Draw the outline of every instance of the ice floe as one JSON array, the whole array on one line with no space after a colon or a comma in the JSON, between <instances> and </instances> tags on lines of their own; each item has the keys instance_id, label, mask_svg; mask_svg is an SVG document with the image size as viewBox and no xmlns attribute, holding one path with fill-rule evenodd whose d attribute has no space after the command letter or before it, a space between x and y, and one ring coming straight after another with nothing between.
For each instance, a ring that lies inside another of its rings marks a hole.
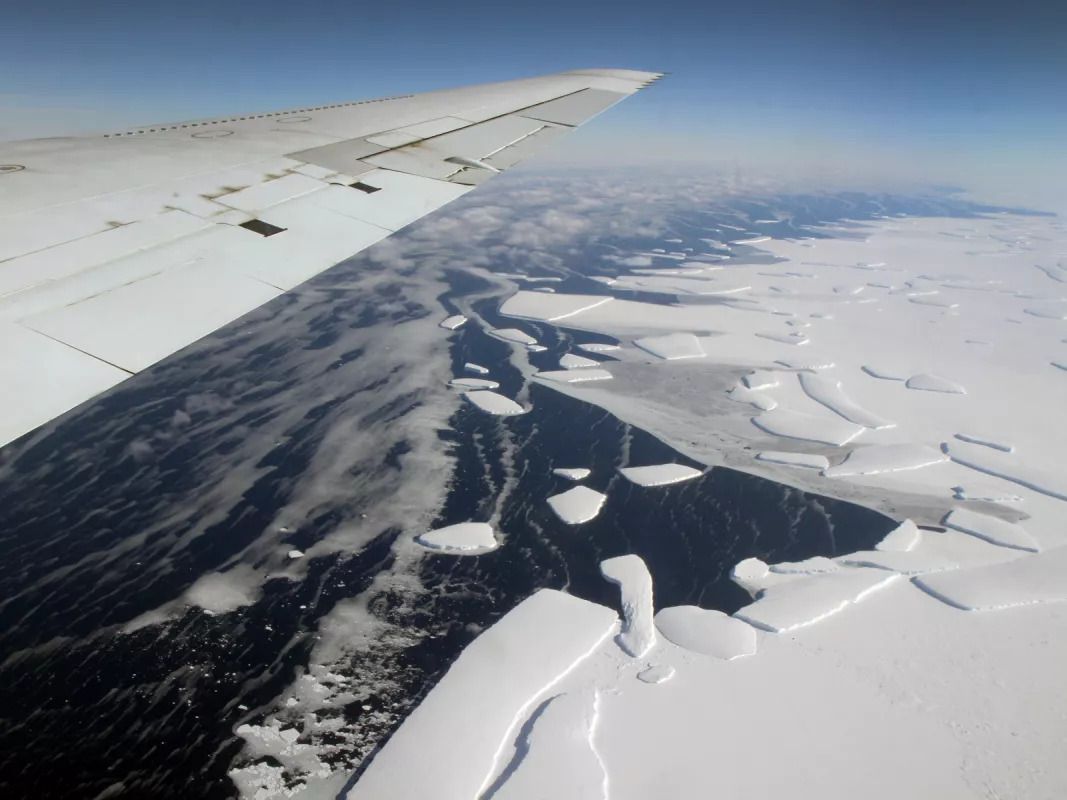
<instances>
[{"instance_id":1,"label":"ice floe","mask_svg":"<svg viewBox=\"0 0 1067 800\"><path fill-rule=\"evenodd\" d=\"M835 364L832 360L814 358L812 359L778 359L775 363L781 365L790 369L816 371L834 368Z\"/></svg>"},{"instance_id":2,"label":"ice floe","mask_svg":"<svg viewBox=\"0 0 1067 800\"><path fill-rule=\"evenodd\" d=\"M583 480L591 474L591 470L587 468L554 468L552 474L573 481L578 481Z\"/></svg>"},{"instance_id":3,"label":"ice floe","mask_svg":"<svg viewBox=\"0 0 1067 800\"><path fill-rule=\"evenodd\" d=\"M518 329L509 328L507 329L498 329L490 330L489 333L496 338L506 341L526 345L536 344L537 340L533 337Z\"/></svg>"},{"instance_id":4,"label":"ice floe","mask_svg":"<svg viewBox=\"0 0 1067 800\"><path fill-rule=\"evenodd\" d=\"M594 353L616 351L622 349L619 345L600 343L588 343L577 345L578 348L586 351Z\"/></svg>"},{"instance_id":5,"label":"ice floe","mask_svg":"<svg viewBox=\"0 0 1067 800\"><path fill-rule=\"evenodd\" d=\"M716 610L709 610L690 605L664 608L655 615L655 626L665 638L676 645L692 652L727 660L753 655L757 648L757 633L751 626Z\"/></svg>"},{"instance_id":6,"label":"ice floe","mask_svg":"<svg viewBox=\"0 0 1067 800\"><path fill-rule=\"evenodd\" d=\"M448 317L439 323L439 327L451 330L457 329L468 321L466 316L460 314Z\"/></svg>"},{"instance_id":7,"label":"ice floe","mask_svg":"<svg viewBox=\"0 0 1067 800\"><path fill-rule=\"evenodd\" d=\"M464 364L464 369L469 372L472 372L476 374L487 374L491 371L483 366L469 362Z\"/></svg>"},{"instance_id":8,"label":"ice floe","mask_svg":"<svg viewBox=\"0 0 1067 800\"><path fill-rule=\"evenodd\" d=\"M672 484L692 479L700 476L702 471L682 465L672 463L651 466L622 468L618 471L626 478L633 483L643 487L654 487Z\"/></svg>"},{"instance_id":9,"label":"ice floe","mask_svg":"<svg viewBox=\"0 0 1067 800\"><path fill-rule=\"evenodd\" d=\"M946 445L945 450L952 461L990 475L1001 478L1058 499L1067 501L1067 481L1060 475L1031 467L1013 458L995 455L986 448L976 448L964 449L958 445Z\"/></svg>"},{"instance_id":10,"label":"ice floe","mask_svg":"<svg viewBox=\"0 0 1067 800\"><path fill-rule=\"evenodd\" d=\"M887 585L897 577L894 573L872 568L858 567L803 578L772 586L764 590L757 600L735 613L735 617L769 632L783 632L809 625L841 611L849 605L857 602L870 593Z\"/></svg>"},{"instance_id":11,"label":"ice floe","mask_svg":"<svg viewBox=\"0 0 1067 800\"><path fill-rule=\"evenodd\" d=\"M901 381L906 381L911 373L903 370L888 368L883 365L872 365L868 364L862 366L862 370L869 375L873 377L886 380Z\"/></svg>"},{"instance_id":12,"label":"ice floe","mask_svg":"<svg viewBox=\"0 0 1067 800\"><path fill-rule=\"evenodd\" d=\"M814 574L838 571L839 567L837 563L825 557L816 556L797 562L783 562L775 564L769 566L769 571L778 574Z\"/></svg>"},{"instance_id":13,"label":"ice floe","mask_svg":"<svg viewBox=\"0 0 1067 800\"><path fill-rule=\"evenodd\" d=\"M676 671L674 667L667 665L652 665L638 673L637 678L641 681L648 684L657 684L665 682L674 677Z\"/></svg>"},{"instance_id":14,"label":"ice floe","mask_svg":"<svg viewBox=\"0 0 1067 800\"><path fill-rule=\"evenodd\" d=\"M736 402L748 404L762 411L767 411L773 409L778 405L777 401L772 398L768 395L749 389L742 385L738 385L726 391L728 398Z\"/></svg>"},{"instance_id":15,"label":"ice floe","mask_svg":"<svg viewBox=\"0 0 1067 800\"><path fill-rule=\"evenodd\" d=\"M939 450L922 444L904 443L900 444L861 446L852 451L841 464L824 470L822 474L826 477L841 477L857 475L867 475L916 469L947 461L949 457Z\"/></svg>"},{"instance_id":16,"label":"ice floe","mask_svg":"<svg viewBox=\"0 0 1067 800\"><path fill-rule=\"evenodd\" d=\"M603 369L582 368L584 369L568 369L534 373L536 378L563 383L572 383L613 379L611 373Z\"/></svg>"},{"instance_id":17,"label":"ice floe","mask_svg":"<svg viewBox=\"0 0 1067 800\"><path fill-rule=\"evenodd\" d=\"M750 373L743 377L744 385L748 388L754 390L758 390L776 387L779 383L779 377L778 373L771 371L760 370Z\"/></svg>"},{"instance_id":18,"label":"ice floe","mask_svg":"<svg viewBox=\"0 0 1067 800\"><path fill-rule=\"evenodd\" d=\"M915 584L935 597L957 608L972 611L986 611L1042 603L1067 601L1067 546L1023 557L1013 561L973 568L956 572L927 575L912 579Z\"/></svg>"},{"instance_id":19,"label":"ice floe","mask_svg":"<svg viewBox=\"0 0 1067 800\"><path fill-rule=\"evenodd\" d=\"M675 333L662 336L646 337L634 340L634 345L657 357L667 360L673 360L691 358L700 358L706 355L699 340L693 334L683 333Z\"/></svg>"},{"instance_id":20,"label":"ice floe","mask_svg":"<svg viewBox=\"0 0 1067 800\"><path fill-rule=\"evenodd\" d=\"M829 468L829 460L824 456L815 454L793 453L781 451L763 451L756 456L757 460L768 462L820 470Z\"/></svg>"},{"instance_id":21,"label":"ice floe","mask_svg":"<svg viewBox=\"0 0 1067 800\"><path fill-rule=\"evenodd\" d=\"M348 800L468 800L483 795L488 777L496 774L503 742L515 735L539 696L598 647L615 629L618 615L610 609L560 592L544 589L525 600L467 646L439 682L395 732L346 796ZM441 735L447 731L463 735Z\"/></svg>"},{"instance_id":22,"label":"ice floe","mask_svg":"<svg viewBox=\"0 0 1067 800\"><path fill-rule=\"evenodd\" d=\"M495 389L499 387L499 383L493 380L473 378L457 378L450 381L450 386L457 388L474 389Z\"/></svg>"},{"instance_id":23,"label":"ice floe","mask_svg":"<svg viewBox=\"0 0 1067 800\"><path fill-rule=\"evenodd\" d=\"M790 410L779 407L752 418L753 424L768 433L781 437L839 446L846 444L861 434L866 428L839 418L827 418Z\"/></svg>"},{"instance_id":24,"label":"ice floe","mask_svg":"<svg viewBox=\"0 0 1067 800\"><path fill-rule=\"evenodd\" d=\"M451 525L418 535L414 538L417 543L428 549L459 555L476 555L488 552L497 548L499 544L495 537L492 526L483 522L466 522Z\"/></svg>"},{"instance_id":25,"label":"ice floe","mask_svg":"<svg viewBox=\"0 0 1067 800\"><path fill-rule=\"evenodd\" d=\"M844 392L839 381L809 372L799 372L798 378L803 389L807 395L849 421L868 428L877 429L895 427L895 423L887 421L864 409L849 398Z\"/></svg>"},{"instance_id":26,"label":"ice floe","mask_svg":"<svg viewBox=\"0 0 1067 800\"><path fill-rule=\"evenodd\" d=\"M906 382L906 386L910 389L944 393L959 394L966 394L965 388L960 385L941 377L927 373L920 373L910 377Z\"/></svg>"},{"instance_id":27,"label":"ice floe","mask_svg":"<svg viewBox=\"0 0 1067 800\"><path fill-rule=\"evenodd\" d=\"M1033 539L1021 525L1013 523L966 509L955 509L946 516L943 523L948 527L980 538L997 545L1035 552L1039 549Z\"/></svg>"},{"instance_id":28,"label":"ice floe","mask_svg":"<svg viewBox=\"0 0 1067 800\"><path fill-rule=\"evenodd\" d=\"M469 391L463 393L463 397L484 412L496 415L516 415L526 413L526 409L511 399L489 390Z\"/></svg>"},{"instance_id":29,"label":"ice floe","mask_svg":"<svg viewBox=\"0 0 1067 800\"><path fill-rule=\"evenodd\" d=\"M638 556L631 554L608 559L600 562L600 571L605 578L619 587L622 607L622 627L617 639L619 646L632 657L639 658L645 655L655 643L653 592L652 578L643 560Z\"/></svg>"},{"instance_id":30,"label":"ice floe","mask_svg":"<svg viewBox=\"0 0 1067 800\"><path fill-rule=\"evenodd\" d=\"M605 495L584 486L577 486L567 491L548 498L548 504L560 519L567 524L576 525L592 520L597 516L606 499Z\"/></svg>"},{"instance_id":31,"label":"ice floe","mask_svg":"<svg viewBox=\"0 0 1067 800\"><path fill-rule=\"evenodd\" d=\"M911 551L919 543L921 536L921 531L913 521L909 519L903 522L887 535L875 546L875 550L886 552L904 552Z\"/></svg>"},{"instance_id":32,"label":"ice floe","mask_svg":"<svg viewBox=\"0 0 1067 800\"><path fill-rule=\"evenodd\" d=\"M1014 445L994 441L987 438L961 433L956 433L954 437L962 441L980 445L1004 452L1009 453L1014 451Z\"/></svg>"},{"instance_id":33,"label":"ice floe","mask_svg":"<svg viewBox=\"0 0 1067 800\"><path fill-rule=\"evenodd\" d=\"M298 549L292 549L287 552L287 557L293 560L298 559L304 557L305 553Z\"/></svg>"},{"instance_id":34,"label":"ice floe","mask_svg":"<svg viewBox=\"0 0 1067 800\"><path fill-rule=\"evenodd\" d=\"M952 487L955 499L1001 503L1016 503L1023 502L1023 497L999 487L969 484Z\"/></svg>"},{"instance_id":35,"label":"ice floe","mask_svg":"<svg viewBox=\"0 0 1067 800\"><path fill-rule=\"evenodd\" d=\"M507 299L500 308L500 313L505 316L550 321L561 320L597 306L612 302L613 298L609 296L564 294L565 293L546 294L527 291L520 291Z\"/></svg>"},{"instance_id":36,"label":"ice floe","mask_svg":"<svg viewBox=\"0 0 1067 800\"><path fill-rule=\"evenodd\" d=\"M756 332L756 336L769 340L795 346L809 343L811 341L800 331L792 333L772 332Z\"/></svg>"},{"instance_id":37,"label":"ice floe","mask_svg":"<svg viewBox=\"0 0 1067 800\"><path fill-rule=\"evenodd\" d=\"M597 367L601 364L597 360L582 357L574 354L569 353L564 355L560 359L560 366L567 370L591 367Z\"/></svg>"}]
</instances>

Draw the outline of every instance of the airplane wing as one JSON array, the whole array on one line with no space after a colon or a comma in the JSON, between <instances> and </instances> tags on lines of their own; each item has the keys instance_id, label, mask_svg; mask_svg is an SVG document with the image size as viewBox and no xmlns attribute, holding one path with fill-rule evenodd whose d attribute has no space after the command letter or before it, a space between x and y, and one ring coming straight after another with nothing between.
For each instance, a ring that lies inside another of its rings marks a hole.
<instances>
[{"instance_id":1,"label":"airplane wing","mask_svg":"<svg viewBox=\"0 0 1067 800\"><path fill-rule=\"evenodd\" d=\"M560 138L595 115L659 78L660 74L622 70L581 70L535 78L373 100L123 129L99 135L42 139L0 144L0 371L6 382L0 401L0 445L19 437L464 194L483 181Z\"/></svg>"}]
</instances>

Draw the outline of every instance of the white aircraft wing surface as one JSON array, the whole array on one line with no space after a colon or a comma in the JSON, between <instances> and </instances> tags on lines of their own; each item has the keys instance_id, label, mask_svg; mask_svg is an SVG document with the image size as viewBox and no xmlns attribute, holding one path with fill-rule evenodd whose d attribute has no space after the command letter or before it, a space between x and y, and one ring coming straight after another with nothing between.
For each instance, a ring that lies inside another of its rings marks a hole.
<instances>
[{"instance_id":1,"label":"white aircraft wing surface","mask_svg":"<svg viewBox=\"0 0 1067 800\"><path fill-rule=\"evenodd\" d=\"M622 70L581 70L528 79L374 100L140 127L96 135L0 143L0 371L6 384L0 398L0 445L17 438L455 199L660 77L657 73Z\"/></svg>"}]
</instances>

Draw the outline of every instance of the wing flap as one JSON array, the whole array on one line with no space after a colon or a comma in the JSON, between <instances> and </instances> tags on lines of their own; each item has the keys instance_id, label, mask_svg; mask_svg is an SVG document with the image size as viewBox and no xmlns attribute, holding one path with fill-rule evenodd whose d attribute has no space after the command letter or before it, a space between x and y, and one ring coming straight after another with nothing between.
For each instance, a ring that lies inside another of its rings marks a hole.
<instances>
[{"instance_id":1,"label":"wing flap","mask_svg":"<svg viewBox=\"0 0 1067 800\"><path fill-rule=\"evenodd\" d=\"M518 112L519 116L573 127L582 124L626 97L628 95L602 89L586 89L576 93L528 108Z\"/></svg>"}]
</instances>

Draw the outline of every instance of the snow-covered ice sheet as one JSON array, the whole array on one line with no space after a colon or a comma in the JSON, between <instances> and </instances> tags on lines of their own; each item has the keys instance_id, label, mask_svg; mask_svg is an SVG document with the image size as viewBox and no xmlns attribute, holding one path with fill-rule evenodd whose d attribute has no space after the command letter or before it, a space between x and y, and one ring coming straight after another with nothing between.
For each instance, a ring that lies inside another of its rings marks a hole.
<instances>
[{"instance_id":1,"label":"snow-covered ice sheet","mask_svg":"<svg viewBox=\"0 0 1067 800\"><path fill-rule=\"evenodd\" d=\"M1012 453L1015 447L1011 444L994 441L988 438L957 432L954 437L965 442L981 445L1003 452Z\"/></svg>"},{"instance_id":2,"label":"snow-covered ice sheet","mask_svg":"<svg viewBox=\"0 0 1067 800\"><path fill-rule=\"evenodd\" d=\"M887 535L875 546L876 550L887 552L906 552L912 550L919 543L921 536L921 531L913 521L909 519L903 522Z\"/></svg>"},{"instance_id":3,"label":"snow-covered ice sheet","mask_svg":"<svg viewBox=\"0 0 1067 800\"><path fill-rule=\"evenodd\" d=\"M651 354L665 360L673 360L695 358L701 358L706 355L704 350L696 336L688 333L677 333L662 336L646 337L634 340L634 345Z\"/></svg>"},{"instance_id":4,"label":"snow-covered ice sheet","mask_svg":"<svg viewBox=\"0 0 1067 800\"><path fill-rule=\"evenodd\" d=\"M638 556L631 554L608 559L600 563L601 573L606 579L619 587L622 607L622 628L617 638L620 647L629 655L636 658L643 657L655 643L655 637L652 578L643 560Z\"/></svg>"},{"instance_id":5,"label":"snow-covered ice sheet","mask_svg":"<svg viewBox=\"0 0 1067 800\"><path fill-rule=\"evenodd\" d=\"M760 392L749 389L741 383L727 391L727 396L736 402L748 404L757 409L763 411L768 411L778 406L778 402L768 395Z\"/></svg>"},{"instance_id":6,"label":"snow-covered ice sheet","mask_svg":"<svg viewBox=\"0 0 1067 800\"><path fill-rule=\"evenodd\" d=\"M753 655L757 648L757 634L752 626L719 611L704 609L694 606L675 606L662 609L655 615L655 626L664 637L676 645L692 652L727 660Z\"/></svg>"},{"instance_id":7,"label":"snow-covered ice sheet","mask_svg":"<svg viewBox=\"0 0 1067 800\"><path fill-rule=\"evenodd\" d=\"M526 409L511 399L489 390L463 392L463 397L481 410L490 414L507 416L526 413Z\"/></svg>"},{"instance_id":8,"label":"snow-covered ice sheet","mask_svg":"<svg viewBox=\"0 0 1067 800\"><path fill-rule=\"evenodd\" d=\"M1035 552L1039 549L1031 536L1021 525L1012 523L967 509L955 509L945 517L944 524L953 529L976 536L997 545Z\"/></svg>"},{"instance_id":9,"label":"snow-covered ice sheet","mask_svg":"<svg viewBox=\"0 0 1067 800\"><path fill-rule=\"evenodd\" d=\"M519 291L504 302L499 310L503 316L551 321L560 320L577 315L584 311L613 301L612 297L606 296L562 294L564 293L546 294L528 291Z\"/></svg>"},{"instance_id":10,"label":"snow-covered ice sheet","mask_svg":"<svg viewBox=\"0 0 1067 800\"><path fill-rule=\"evenodd\" d=\"M481 522L466 522L451 525L421 534L415 537L415 541L427 549L458 555L478 555L496 549L499 545L491 525Z\"/></svg>"},{"instance_id":11,"label":"snow-covered ice sheet","mask_svg":"<svg viewBox=\"0 0 1067 800\"><path fill-rule=\"evenodd\" d=\"M497 768L499 755L526 715L533 701L597 648L616 629L617 615L610 609L552 590L541 590L520 604L468 645L437 685L391 737L346 797L350 800L470 800L481 795Z\"/></svg>"},{"instance_id":12,"label":"snow-covered ice sheet","mask_svg":"<svg viewBox=\"0 0 1067 800\"><path fill-rule=\"evenodd\" d=\"M845 445L861 434L866 428L843 419L816 416L783 408L779 407L752 418L752 423L766 432L777 436L837 446Z\"/></svg>"},{"instance_id":13,"label":"snow-covered ice sheet","mask_svg":"<svg viewBox=\"0 0 1067 800\"><path fill-rule=\"evenodd\" d=\"M984 611L1041 603L1067 602L1067 546L1055 549L1032 555L1028 555L1013 561L946 574L927 575L913 579L918 586L944 602L963 610Z\"/></svg>"},{"instance_id":14,"label":"snow-covered ice sheet","mask_svg":"<svg viewBox=\"0 0 1067 800\"><path fill-rule=\"evenodd\" d=\"M575 525L589 521L595 518L606 500L606 495L584 486L577 486L565 492L549 497L548 502L551 508L562 521L568 524Z\"/></svg>"},{"instance_id":15,"label":"snow-covered ice sheet","mask_svg":"<svg viewBox=\"0 0 1067 800\"><path fill-rule=\"evenodd\" d=\"M987 448L974 447L966 449L958 445L948 444L945 449L952 461L990 475L1004 479L1046 495L1067 501L1067 480L1060 475L1049 470L1037 469L1016 458L996 454Z\"/></svg>"},{"instance_id":16,"label":"snow-covered ice sheet","mask_svg":"<svg viewBox=\"0 0 1067 800\"><path fill-rule=\"evenodd\" d=\"M622 468L618 471L631 482L643 487L652 487L672 484L696 478L703 473L699 470L679 464L663 464L641 467L632 467Z\"/></svg>"},{"instance_id":17,"label":"snow-covered ice sheet","mask_svg":"<svg viewBox=\"0 0 1067 800\"><path fill-rule=\"evenodd\" d=\"M829 468L829 461L825 456L814 454L795 453L780 451L762 451L756 456L757 460L768 462L819 470L823 470Z\"/></svg>"},{"instance_id":18,"label":"snow-covered ice sheet","mask_svg":"<svg viewBox=\"0 0 1067 800\"><path fill-rule=\"evenodd\" d=\"M776 372L764 370L758 370L744 376L743 380L745 387L754 390L773 388L779 385L779 376Z\"/></svg>"},{"instance_id":19,"label":"snow-covered ice sheet","mask_svg":"<svg viewBox=\"0 0 1067 800\"><path fill-rule=\"evenodd\" d=\"M916 469L948 461L948 456L942 452L926 445L907 443L903 444L875 445L860 446L851 452L841 464L825 469L822 474L827 477L841 477L903 471Z\"/></svg>"},{"instance_id":20,"label":"snow-covered ice sheet","mask_svg":"<svg viewBox=\"0 0 1067 800\"><path fill-rule=\"evenodd\" d=\"M908 378L905 385L910 389L953 394L967 394L964 387L945 378L927 373L919 373Z\"/></svg>"},{"instance_id":21,"label":"snow-covered ice sheet","mask_svg":"<svg viewBox=\"0 0 1067 800\"><path fill-rule=\"evenodd\" d=\"M838 380L808 372L799 372L798 378L803 389L810 398L830 409L848 421L868 428L877 429L895 427L895 423L886 420L862 408L845 394Z\"/></svg>"}]
</instances>

